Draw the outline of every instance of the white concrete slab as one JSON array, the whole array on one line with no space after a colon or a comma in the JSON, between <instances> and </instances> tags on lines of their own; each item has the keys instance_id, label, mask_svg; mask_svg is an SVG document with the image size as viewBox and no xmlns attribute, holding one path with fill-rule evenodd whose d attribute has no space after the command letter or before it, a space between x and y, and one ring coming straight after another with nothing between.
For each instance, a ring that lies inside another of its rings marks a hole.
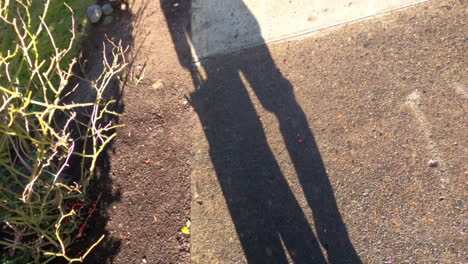
<instances>
[{"instance_id":1,"label":"white concrete slab","mask_svg":"<svg viewBox=\"0 0 468 264\"><path fill-rule=\"evenodd\" d=\"M212 55L222 54L267 42L275 41L304 34L328 27L375 15L427 1L428 0L192 0L192 43L196 54L195 60L205 58Z\"/></svg>"}]
</instances>

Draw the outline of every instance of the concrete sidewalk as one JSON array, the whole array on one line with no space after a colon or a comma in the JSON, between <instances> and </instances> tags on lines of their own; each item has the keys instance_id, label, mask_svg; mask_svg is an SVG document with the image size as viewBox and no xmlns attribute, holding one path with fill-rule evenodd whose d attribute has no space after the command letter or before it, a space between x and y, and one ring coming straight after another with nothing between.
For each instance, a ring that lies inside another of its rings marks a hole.
<instances>
[{"instance_id":1,"label":"concrete sidewalk","mask_svg":"<svg viewBox=\"0 0 468 264\"><path fill-rule=\"evenodd\" d=\"M194 169L192 177L191 252L193 263L381 263L464 263L466 259L466 179L468 175L468 65L466 57L468 50L467 1L433 1L373 19L355 23L328 30L315 37L254 48L202 61L194 80L198 89L191 95L192 103L204 128L194 146Z\"/></svg>"},{"instance_id":2,"label":"concrete sidewalk","mask_svg":"<svg viewBox=\"0 0 468 264\"><path fill-rule=\"evenodd\" d=\"M209 56L224 54L244 48L298 36L336 25L361 19L417 4L428 0L388 0L384 1L368 0L278 0L271 1L259 0L192 0L192 21L191 25L193 46L195 47L196 60L205 58Z\"/></svg>"}]
</instances>

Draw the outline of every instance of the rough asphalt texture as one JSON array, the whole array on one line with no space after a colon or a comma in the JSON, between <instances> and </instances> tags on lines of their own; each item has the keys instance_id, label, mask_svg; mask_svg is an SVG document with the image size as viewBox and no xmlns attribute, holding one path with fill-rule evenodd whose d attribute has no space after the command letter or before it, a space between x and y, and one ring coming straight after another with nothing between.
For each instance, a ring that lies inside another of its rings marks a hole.
<instances>
[{"instance_id":1,"label":"rough asphalt texture","mask_svg":"<svg viewBox=\"0 0 468 264\"><path fill-rule=\"evenodd\" d=\"M196 90L189 97L201 123L197 141L193 147L191 254L193 263L322 263L467 263L466 205L468 166L468 62L468 0L434 1L376 18L321 32L311 38L255 48L205 61L193 75Z\"/></svg>"}]
</instances>

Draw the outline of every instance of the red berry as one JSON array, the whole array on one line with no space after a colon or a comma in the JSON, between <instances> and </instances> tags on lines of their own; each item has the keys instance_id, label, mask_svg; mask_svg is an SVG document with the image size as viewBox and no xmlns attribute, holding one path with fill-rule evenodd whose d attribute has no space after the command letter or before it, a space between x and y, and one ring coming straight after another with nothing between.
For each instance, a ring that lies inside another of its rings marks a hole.
<instances>
[{"instance_id":1,"label":"red berry","mask_svg":"<svg viewBox=\"0 0 468 264\"><path fill-rule=\"evenodd\" d=\"M296 141L298 141L298 143L303 143L303 139L300 138Z\"/></svg>"}]
</instances>

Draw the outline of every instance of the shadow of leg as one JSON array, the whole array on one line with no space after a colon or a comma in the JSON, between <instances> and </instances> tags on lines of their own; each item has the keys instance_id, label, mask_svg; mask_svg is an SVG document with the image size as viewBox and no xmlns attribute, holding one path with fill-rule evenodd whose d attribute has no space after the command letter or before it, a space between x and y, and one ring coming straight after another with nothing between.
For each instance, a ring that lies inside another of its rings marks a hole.
<instances>
[{"instance_id":1,"label":"shadow of leg","mask_svg":"<svg viewBox=\"0 0 468 264\"><path fill-rule=\"evenodd\" d=\"M244 85L241 80L235 62L221 69L210 65L204 65L207 73L207 80L198 92L192 93L192 103L199 116L209 143L211 158L229 210L246 257L249 263L287 263L286 249L290 258L296 263L326 263L317 241L303 212L295 198L278 165L268 145L262 126Z\"/></svg>"},{"instance_id":2,"label":"shadow of leg","mask_svg":"<svg viewBox=\"0 0 468 264\"><path fill-rule=\"evenodd\" d=\"M249 83L263 106L276 115L280 124L280 130L286 146L309 205L312 209L317 235L322 246L326 249L328 257L330 263L361 263L349 239L345 225L342 220L337 206L332 187L330 183L319 151L305 115L301 108L296 101L291 83L279 73L267 47L256 48L256 57L243 62L241 68Z\"/></svg>"}]
</instances>

